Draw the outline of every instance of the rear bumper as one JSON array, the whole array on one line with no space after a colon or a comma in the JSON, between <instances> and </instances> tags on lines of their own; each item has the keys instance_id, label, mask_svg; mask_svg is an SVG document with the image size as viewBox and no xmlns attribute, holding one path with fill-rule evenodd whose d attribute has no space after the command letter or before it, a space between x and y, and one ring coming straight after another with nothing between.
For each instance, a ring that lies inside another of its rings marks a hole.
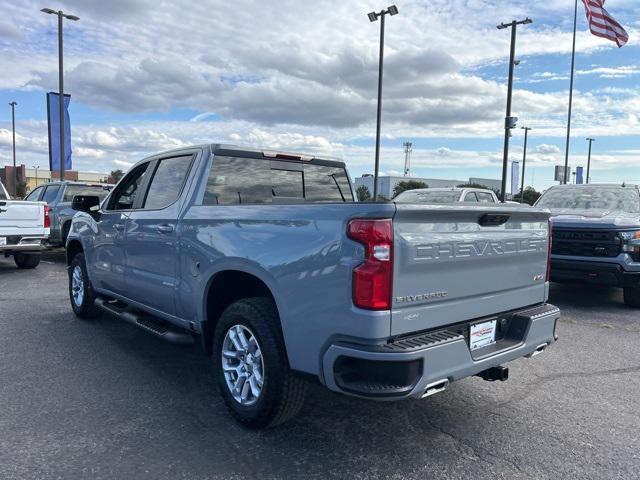
<instances>
[{"instance_id":1,"label":"rear bumper","mask_svg":"<svg viewBox=\"0 0 640 480\"><path fill-rule=\"evenodd\" d=\"M511 319L516 337L506 338L489 347L470 352L467 336L459 332L461 328L468 328L469 323L457 326L457 331L447 328L407 338L403 338L377 345L361 345L354 343L338 342L329 346L322 359L323 375L324 382L329 389L346 394L381 400L396 400L406 398L421 398L450 383L522 357L535 355L554 342L556 322L560 316L560 309L548 304L505 314Z\"/></svg>"},{"instance_id":2,"label":"rear bumper","mask_svg":"<svg viewBox=\"0 0 640 480\"><path fill-rule=\"evenodd\" d=\"M0 245L0 252L6 255L16 252L40 252L46 249L47 236L27 236L23 237L11 236L7 238L7 245Z\"/></svg>"},{"instance_id":3,"label":"rear bumper","mask_svg":"<svg viewBox=\"0 0 640 480\"><path fill-rule=\"evenodd\" d=\"M607 262L580 261L566 260L552 260L551 271L551 281L558 282L581 282L622 287L635 287L640 286L640 272L629 272L624 270L619 264Z\"/></svg>"}]
</instances>

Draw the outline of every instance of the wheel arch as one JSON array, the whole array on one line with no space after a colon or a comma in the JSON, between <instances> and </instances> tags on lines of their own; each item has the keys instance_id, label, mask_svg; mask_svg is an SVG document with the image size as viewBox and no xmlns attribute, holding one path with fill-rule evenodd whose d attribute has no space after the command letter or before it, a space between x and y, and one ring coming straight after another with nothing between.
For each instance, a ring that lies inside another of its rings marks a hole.
<instances>
[{"instance_id":1,"label":"wheel arch","mask_svg":"<svg viewBox=\"0 0 640 480\"><path fill-rule=\"evenodd\" d=\"M255 297L266 297L272 299L276 308L279 319L279 328L284 337L282 321L282 307L267 280L255 272L238 269L225 269L215 272L209 279L204 290L203 307L203 313L201 325L202 333L202 343L205 353L209 355L212 353L212 345L213 335L218 321L225 308L236 301L246 298Z\"/></svg>"},{"instance_id":2,"label":"wheel arch","mask_svg":"<svg viewBox=\"0 0 640 480\"><path fill-rule=\"evenodd\" d=\"M67 266L71 266L70 265L73 259L78 253L83 253L84 251L82 244L79 239L71 239L68 244L66 248L66 260Z\"/></svg>"}]
</instances>

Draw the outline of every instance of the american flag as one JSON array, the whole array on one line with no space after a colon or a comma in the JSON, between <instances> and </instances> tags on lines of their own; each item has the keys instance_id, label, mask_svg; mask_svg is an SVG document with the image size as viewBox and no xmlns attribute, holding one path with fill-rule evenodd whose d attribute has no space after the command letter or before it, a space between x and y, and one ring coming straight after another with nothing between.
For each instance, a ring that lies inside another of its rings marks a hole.
<instances>
[{"instance_id":1,"label":"american flag","mask_svg":"<svg viewBox=\"0 0 640 480\"><path fill-rule=\"evenodd\" d=\"M615 42L620 47L624 46L627 42L629 38L627 33L621 25L611 17L609 13L604 8L605 0L582 0L586 9L586 14L592 34Z\"/></svg>"}]
</instances>

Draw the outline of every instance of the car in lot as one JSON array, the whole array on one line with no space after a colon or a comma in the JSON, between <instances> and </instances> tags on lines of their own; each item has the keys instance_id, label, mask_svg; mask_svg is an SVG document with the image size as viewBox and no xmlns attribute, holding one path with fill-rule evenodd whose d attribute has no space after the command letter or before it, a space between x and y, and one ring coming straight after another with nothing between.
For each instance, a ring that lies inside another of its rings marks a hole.
<instances>
[{"instance_id":1,"label":"car in lot","mask_svg":"<svg viewBox=\"0 0 640 480\"><path fill-rule=\"evenodd\" d=\"M551 187L537 201L536 206L551 209L553 226L551 280L558 282L585 282L624 288L624 303L633 307L640 307L640 192L637 185L588 184L590 185L564 185Z\"/></svg>"},{"instance_id":2,"label":"car in lot","mask_svg":"<svg viewBox=\"0 0 640 480\"><path fill-rule=\"evenodd\" d=\"M71 205L73 197L77 195L87 195L96 196L101 199L105 198L113 185L109 184L99 184L70 181L56 182L49 182L37 187L26 196L25 201L46 202L50 210L51 228L49 240L49 244L64 246L66 242L66 238L68 234L72 217L77 212L73 210Z\"/></svg>"},{"instance_id":3,"label":"car in lot","mask_svg":"<svg viewBox=\"0 0 640 480\"><path fill-rule=\"evenodd\" d=\"M397 202L412 203L446 204L462 202L495 204L500 202L495 193L488 189L451 187L453 188L434 188L416 189L405 191L396 196L393 200Z\"/></svg>"},{"instance_id":4,"label":"car in lot","mask_svg":"<svg viewBox=\"0 0 640 480\"><path fill-rule=\"evenodd\" d=\"M40 255L45 246L49 234L50 220L48 206L43 202L29 202L11 199L4 186L0 182L0 253L5 257L13 256L16 267L24 269L36 268L40 261Z\"/></svg>"},{"instance_id":5,"label":"car in lot","mask_svg":"<svg viewBox=\"0 0 640 480\"><path fill-rule=\"evenodd\" d=\"M209 355L220 392L233 415L244 424L256 428L270 427L291 418L303 404L307 379L314 379L333 391L378 400L420 399L442 391L452 382L475 374L487 380L507 380L509 361L539 354L555 341L559 309L548 303L549 212L545 210L499 205L429 205L388 202L357 203L343 162L305 155L211 144L165 152L137 162L103 202L93 196L76 196L72 202L76 211L66 245L70 303L75 314L84 319L105 311L172 342L189 344L196 338Z\"/></svg>"}]
</instances>

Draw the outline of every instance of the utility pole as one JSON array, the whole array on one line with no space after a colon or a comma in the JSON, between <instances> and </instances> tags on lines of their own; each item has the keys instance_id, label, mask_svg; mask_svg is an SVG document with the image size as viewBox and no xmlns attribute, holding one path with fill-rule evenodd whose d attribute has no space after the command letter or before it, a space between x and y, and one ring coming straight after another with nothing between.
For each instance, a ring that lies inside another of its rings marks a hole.
<instances>
[{"instance_id":1,"label":"utility pole","mask_svg":"<svg viewBox=\"0 0 640 480\"><path fill-rule=\"evenodd\" d=\"M62 11L57 11L47 8L42 8L41 12L49 14L57 15L58 19L58 41L59 85L59 120L60 164L59 169L60 181L64 181L65 155L65 146L64 142L65 138L65 118L64 99L63 56L63 19L65 18L69 20L76 21L80 18L74 15L66 14Z\"/></svg>"},{"instance_id":2,"label":"utility pole","mask_svg":"<svg viewBox=\"0 0 640 480\"><path fill-rule=\"evenodd\" d=\"M404 177L409 176L410 170L410 155L412 152L412 142L404 142L403 145L405 154L404 173Z\"/></svg>"},{"instance_id":3,"label":"utility pole","mask_svg":"<svg viewBox=\"0 0 640 480\"><path fill-rule=\"evenodd\" d=\"M590 180L590 167L591 159L592 147L592 143L596 140L593 138L590 137L585 139L589 142L588 149L588 158L587 167L586 180L586 184L589 184Z\"/></svg>"},{"instance_id":4,"label":"utility pole","mask_svg":"<svg viewBox=\"0 0 640 480\"><path fill-rule=\"evenodd\" d=\"M16 197L17 195L18 178L16 162L16 156L15 133L15 107L17 104L17 102L13 101L8 104L11 106L12 114L12 138L13 168L14 177L13 182L13 196Z\"/></svg>"},{"instance_id":5,"label":"utility pole","mask_svg":"<svg viewBox=\"0 0 640 480\"><path fill-rule=\"evenodd\" d=\"M381 122L382 96L383 69L384 47L384 38L385 16L388 14L392 16L398 14L398 8L394 5L377 12L371 12L367 14L370 22L375 22L379 17L380 19L379 62L377 104L377 115L376 138L375 158L374 185L373 200L377 202L379 167L380 144Z\"/></svg>"},{"instance_id":6,"label":"utility pole","mask_svg":"<svg viewBox=\"0 0 640 480\"><path fill-rule=\"evenodd\" d=\"M509 143L509 139L511 135L511 129L516 127L517 118L511 116L512 94L513 86L514 68L516 64L515 56L516 36L517 25L523 25L532 23L531 19L527 17L525 20L518 21L514 20L508 24L502 23L496 27L499 29L511 28L511 43L510 50L509 73L506 111L505 122L505 132L502 175L501 192L501 201L505 203L506 195L506 188L508 165Z\"/></svg>"},{"instance_id":7,"label":"utility pole","mask_svg":"<svg viewBox=\"0 0 640 480\"><path fill-rule=\"evenodd\" d=\"M527 151L528 133L533 128L524 126L520 127L525 131L524 146L523 159L522 163L522 167L521 192L520 190L521 196L521 202L519 203L524 203L524 193L525 175L525 171Z\"/></svg>"},{"instance_id":8,"label":"utility pole","mask_svg":"<svg viewBox=\"0 0 640 480\"><path fill-rule=\"evenodd\" d=\"M570 85L568 114L565 152L564 175L564 179L563 183L567 185L568 169L568 163L570 144L571 121L572 113L572 106L574 82L575 64L576 42L577 11L578 7L578 0L575 0L573 28L573 38L572 57L571 64Z\"/></svg>"}]
</instances>

